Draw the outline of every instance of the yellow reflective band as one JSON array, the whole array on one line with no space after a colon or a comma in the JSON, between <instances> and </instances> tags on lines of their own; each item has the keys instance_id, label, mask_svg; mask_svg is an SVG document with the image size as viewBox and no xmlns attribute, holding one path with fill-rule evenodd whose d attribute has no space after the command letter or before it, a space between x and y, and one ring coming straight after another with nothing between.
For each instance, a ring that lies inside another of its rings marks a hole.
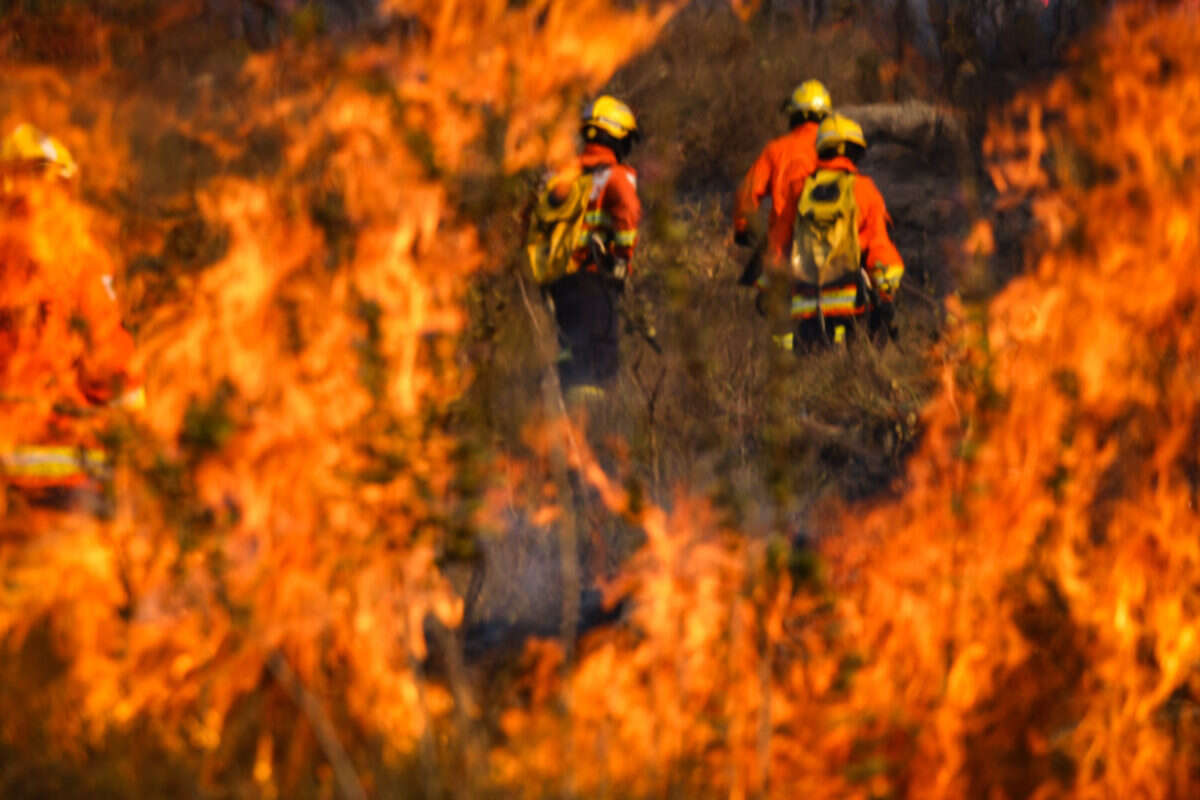
<instances>
[{"instance_id":1,"label":"yellow reflective band","mask_svg":"<svg viewBox=\"0 0 1200 800\"><path fill-rule=\"evenodd\" d=\"M603 400L606 395L604 388L589 384L582 384L571 387L566 394L566 399L569 403L576 404L584 404Z\"/></svg>"},{"instance_id":2,"label":"yellow reflective band","mask_svg":"<svg viewBox=\"0 0 1200 800\"><path fill-rule=\"evenodd\" d=\"M632 230L630 231L619 231L615 233L614 238L616 244L622 246L632 246L636 243L637 235L637 230Z\"/></svg>"},{"instance_id":3,"label":"yellow reflective band","mask_svg":"<svg viewBox=\"0 0 1200 800\"><path fill-rule=\"evenodd\" d=\"M584 219L586 224L594 227L607 226L611 226L611 215L603 211L598 210L586 212Z\"/></svg>"},{"instance_id":4,"label":"yellow reflective band","mask_svg":"<svg viewBox=\"0 0 1200 800\"><path fill-rule=\"evenodd\" d=\"M776 345L785 350L792 350L794 346L794 333L786 333L788 334L776 335L772 335L772 338Z\"/></svg>"},{"instance_id":5,"label":"yellow reflective band","mask_svg":"<svg viewBox=\"0 0 1200 800\"><path fill-rule=\"evenodd\" d=\"M630 125L621 122L611 117L599 115L592 118L590 121L596 123L603 123L608 126L615 128L619 131L624 132L631 130ZM619 135L610 130L607 131L610 133L614 133L614 135Z\"/></svg>"},{"instance_id":6,"label":"yellow reflective band","mask_svg":"<svg viewBox=\"0 0 1200 800\"><path fill-rule=\"evenodd\" d=\"M836 325L834 328L834 343L837 344L844 343L846 338L846 325Z\"/></svg>"},{"instance_id":7,"label":"yellow reflective band","mask_svg":"<svg viewBox=\"0 0 1200 800\"><path fill-rule=\"evenodd\" d=\"M19 446L6 453L0 455L0 460L5 474L15 477L40 478L66 478L93 473L107 466L107 457L103 450L81 448L66 446Z\"/></svg>"},{"instance_id":8,"label":"yellow reflective band","mask_svg":"<svg viewBox=\"0 0 1200 800\"><path fill-rule=\"evenodd\" d=\"M820 306L824 314L843 315L856 313L859 308L857 301L858 292L856 287L851 286L822 290ZM818 304L816 296L797 294L793 294L791 310L793 318L806 318L817 313Z\"/></svg>"}]
</instances>

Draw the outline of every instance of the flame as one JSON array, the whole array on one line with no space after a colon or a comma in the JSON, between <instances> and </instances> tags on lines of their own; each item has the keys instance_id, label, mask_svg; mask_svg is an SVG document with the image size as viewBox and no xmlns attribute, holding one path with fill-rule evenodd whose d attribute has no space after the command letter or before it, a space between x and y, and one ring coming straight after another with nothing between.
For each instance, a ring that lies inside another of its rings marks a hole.
<instances>
[{"instance_id":1,"label":"flame","mask_svg":"<svg viewBox=\"0 0 1200 800\"><path fill-rule=\"evenodd\" d=\"M192 75L185 102L162 101L153 87L119 85L104 36L97 42L97 63L69 75L16 65L6 73L4 123L28 118L63 138L84 168L83 196L103 198L110 213L92 213L79 198L27 193L32 215L3 223L5 295L12 298L21 263L66 280L59 266L164 251L173 234L161 217L185 212L219 235L210 263L181 275L161 303L150 302L145 275L129 274L119 284L135 298L140 363L146 372L150 404L145 416L117 419L117 505L111 519L26 514L8 525L22 535L0 539L0 638L17 647L42 623L51 626L74 699L55 711L65 745L139 720L173 741L217 753L238 700L259 690L262 674L277 663L294 672L296 689L347 710L341 723L382 739L390 753L406 754L450 708L448 693L419 679L427 616L456 625L463 607L435 566L438 522L454 514L455 441L426 418L458 395L469 376L451 368L466 280L484 258L472 228L455 219L442 177L494 156L503 172L569 152L577 98L653 37L674 8L619 12L600 0L550 1L511 10L507 2L392 2L419 32L342 53L297 46L248 58L237 73ZM276 169L234 169L245 137L265 128L286 130ZM138 140L202 151L218 168L185 180L182 163L155 164ZM340 249L309 209L314 192L336 197L354 246ZM270 761L283 730L264 730L258 737L253 779L275 786ZM0 444L28 435L27 408L1 419ZM480 152L485 125L496 117L507 123L501 154ZM18 342L4 378L19 374L36 344ZM150 201L120 200L156 180L164 184ZM5 722L10 741L34 722L15 716ZM329 713L315 700L309 716Z\"/></svg>"},{"instance_id":2,"label":"flame","mask_svg":"<svg viewBox=\"0 0 1200 800\"><path fill-rule=\"evenodd\" d=\"M238 708L272 673L300 712L261 713L248 740L247 792L287 792L286 750L301 712L314 738L379 741L388 760L429 745L438 722L476 710L420 675L426 618L458 623L463 605L436 568L440 533L457 514L455 437L436 420L470 377L451 366L466 280L486 259L472 228L453 214L448 176L494 159L505 172L568 152L575 100L653 36L675 6L619 12L604 2L392 2L417 32L345 54L297 46L247 58L229 89L218 75L195 76L185 109L112 82L110 38L94 37L94 58L70 76L17 65L6 75L4 123L28 117L62 137L85 168L83 191L23 189L31 213L6 218L0 230L3 291L19 298L32 265L87 262L93 268L164 250L172 235L157 216L193 214L222 235L214 257L152 303L145 275L126 275L151 402L147 415L109 421L118 458L112 518L19 512L0 532L0 635L9 648L31 643L43 629L66 668L44 705L15 708L2 723L5 741L20 741L44 722L60 746L77 748L137 722L175 748L202 753L210 776L230 757ZM549 425L530 434L534 460L560 460L592 488L608 512L643 530L647 541L606 592L633 599L627 622L586 637L572 653L552 642L531 645L520 692L502 710L487 779L509 794L568 796L1042 797L1189 796L1196 788L1196 474L1197 261L1195 152L1200 131L1200 31L1186 18L1132 4L1094 42L1081 65L994 122L986 147L997 187L1034 207L1042 227L1036 263L981 312L953 308L956 325L942 344L943 392L924 413L926 431L898 502L840 511L816 553L731 531L708 503L681 490L668 506L644 505L601 468L577 429ZM131 211L82 198L119 198L155 170L129 132L171 135L228 167L254 129L286 130L277 169L216 169ZM474 522L491 524L518 493L537 525L569 519L570 500L547 488L542 465L513 462L506 490L491 489ZM35 358L74 358L21 340L5 363L5 380L33 380ZM352 248L312 209L313 195L336 198ZM0 444L25 434L28 411L0 416ZM990 228L981 223L966 246L981 259L995 246ZM506 121L498 154L480 147L493 119ZM332 768L316 776L342 775L345 759L323 745Z\"/></svg>"}]
</instances>

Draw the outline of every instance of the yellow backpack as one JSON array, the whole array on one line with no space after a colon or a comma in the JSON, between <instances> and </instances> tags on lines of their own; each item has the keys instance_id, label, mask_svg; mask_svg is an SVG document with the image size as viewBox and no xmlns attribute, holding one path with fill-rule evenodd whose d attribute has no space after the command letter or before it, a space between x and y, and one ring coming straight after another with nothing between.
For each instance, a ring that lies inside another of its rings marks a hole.
<instances>
[{"instance_id":1,"label":"yellow backpack","mask_svg":"<svg viewBox=\"0 0 1200 800\"><path fill-rule=\"evenodd\" d=\"M556 184L552 180L538 195L527 232L525 250L530 270L535 281L540 285L548 284L578 269L571 258L575 249L586 242L584 224L586 210L593 186L593 175L585 171L573 180L565 198L558 202L552 195Z\"/></svg>"},{"instance_id":2,"label":"yellow backpack","mask_svg":"<svg viewBox=\"0 0 1200 800\"><path fill-rule=\"evenodd\" d=\"M861 256L858 238L858 211L854 193L854 174L838 170L821 169L806 180L798 206L793 232L793 244L791 258L792 276L796 281L818 287L834 284L859 273Z\"/></svg>"}]
</instances>

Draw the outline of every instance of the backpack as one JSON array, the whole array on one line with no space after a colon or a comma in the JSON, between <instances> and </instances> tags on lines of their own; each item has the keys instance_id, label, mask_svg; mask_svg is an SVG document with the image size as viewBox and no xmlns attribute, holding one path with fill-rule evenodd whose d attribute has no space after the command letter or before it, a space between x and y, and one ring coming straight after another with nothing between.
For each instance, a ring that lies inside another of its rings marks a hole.
<instances>
[{"instance_id":1,"label":"backpack","mask_svg":"<svg viewBox=\"0 0 1200 800\"><path fill-rule=\"evenodd\" d=\"M566 198L557 203L552 195L553 181L538 193L526 237L525 250L528 264L534 280L540 285L546 285L577 269L571 259L576 248L585 242L585 213L593 186L593 174L586 172L579 175L570 186Z\"/></svg>"},{"instance_id":2,"label":"backpack","mask_svg":"<svg viewBox=\"0 0 1200 800\"><path fill-rule=\"evenodd\" d=\"M807 179L797 206L791 258L792 276L794 280L817 287L834 284L859 275L861 255L858 238L858 211L854 193L854 174L838 170L821 169Z\"/></svg>"}]
</instances>

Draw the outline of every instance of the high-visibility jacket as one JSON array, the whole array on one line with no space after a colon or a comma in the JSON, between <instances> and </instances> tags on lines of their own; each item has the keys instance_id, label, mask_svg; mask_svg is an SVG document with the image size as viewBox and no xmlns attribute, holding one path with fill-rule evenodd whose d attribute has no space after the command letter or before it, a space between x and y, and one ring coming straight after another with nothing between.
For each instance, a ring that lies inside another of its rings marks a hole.
<instances>
[{"instance_id":1,"label":"high-visibility jacket","mask_svg":"<svg viewBox=\"0 0 1200 800\"><path fill-rule=\"evenodd\" d=\"M88 485L103 467L106 457L95 436L106 425L106 409L117 404L136 408L145 403L141 379L132 366L133 340L122 324L103 250L91 243L81 244L71 238L86 235L82 225L54 219L79 207L55 201L55 187L45 187L29 196L0 194L0 482L32 488ZM40 201L51 201L52 211L36 207Z\"/></svg>"},{"instance_id":2,"label":"high-visibility jacket","mask_svg":"<svg viewBox=\"0 0 1200 800\"><path fill-rule=\"evenodd\" d=\"M603 266L597 265L591 240L594 236L598 237L609 258L624 261L631 274L642 209L637 193L637 172L630 166L619 162L612 150L599 144L588 143L576 163L552 177L549 184L551 192L560 192L564 197L572 182L583 172L592 173L592 188L586 207L583 229L572 256L573 266L572 270L600 271Z\"/></svg>"},{"instance_id":3,"label":"high-visibility jacket","mask_svg":"<svg viewBox=\"0 0 1200 800\"><path fill-rule=\"evenodd\" d=\"M787 194L790 184L795 180L811 174L817 163L815 146L818 124L814 122L807 122L792 129L789 133L770 142L748 172L737 193L734 212L735 232L743 232L750 226L750 218L757 213L763 198L769 195L772 202L768 223L767 240L767 258L783 258L791 244L793 215L787 213Z\"/></svg>"},{"instance_id":4,"label":"high-visibility jacket","mask_svg":"<svg viewBox=\"0 0 1200 800\"><path fill-rule=\"evenodd\" d=\"M888 232L891 219L880 191L871 178L860 173L853 161L843 156L816 162L816 169L841 170L855 174L854 192L858 213L858 236L863 265L883 300L890 301L903 275L904 269L903 261ZM868 310L868 298L859 289L859 281L854 277L822 288L820 296L821 311L826 316L849 316L861 314ZM797 208L807 176L792 175L784 192L784 210L787 221L787 238L781 262L775 262L776 270L787 271ZM798 286L792 297L792 318L803 319L816 315L818 308L818 298L815 290Z\"/></svg>"}]
</instances>

